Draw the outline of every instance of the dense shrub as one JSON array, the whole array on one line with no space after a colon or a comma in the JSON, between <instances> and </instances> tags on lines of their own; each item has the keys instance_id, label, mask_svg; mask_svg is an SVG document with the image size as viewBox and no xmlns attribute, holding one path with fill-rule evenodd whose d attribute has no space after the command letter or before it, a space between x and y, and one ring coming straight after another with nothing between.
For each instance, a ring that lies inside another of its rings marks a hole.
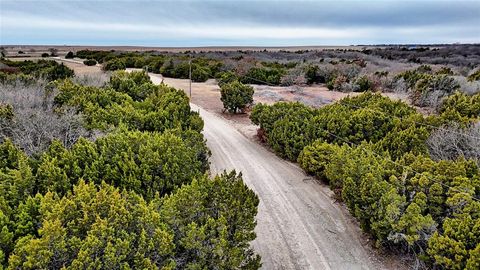
<instances>
[{"instance_id":1,"label":"dense shrub","mask_svg":"<svg viewBox=\"0 0 480 270\"><path fill-rule=\"evenodd\" d=\"M375 90L373 82L366 76L362 76L358 78L354 81L353 88L352 90L355 92L360 92L371 91Z\"/></svg>"},{"instance_id":2,"label":"dense shrub","mask_svg":"<svg viewBox=\"0 0 480 270\"><path fill-rule=\"evenodd\" d=\"M259 104L254 107L250 116L252 122L260 126L260 129L265 132L269 143L276 152L281 156L292 160L296 160L299 153L309 142L306 132L306 128L310 120L314 114L312 109L298 102L294 103L280 102L270 106Z\"/></svg>"},{"instance_id":3,"label":"dense shrub","mask_svg":"<svg viewBox=\"0 0 480 270\"><path fill-rule=\"evenodd\" d=\"M79 58L84 59L94 59L99 63L103 63L105 59L105 58L109 57L110 59L114 58L114 52L108 51L98 51L84 50L80 50L76 52L76 56Z\"/></svg>"},{"instance_id":4,"label":"dense shrub","mask_svg":"<svg viewBox=\"0 0 480 270\"><path fill-rule=\"evenodd\" d=\"M339 146L332 144L327 143L320 140L318 140L313 143L304 147L300 153L297 160L300 166L309 174L314 175L319 178L326 180L325 171L325 167L330 163L333 156L334 156L335 152L339 151Z\"/></svg>"},{"instance_id":5,"label":"dense shrub","mask_svg":"<svg viewBox=\"0 0 480 270\"><path fill-rule=\"evenodd\" d=\"M159 71L163 76L168 77L186 79L190 78L190 70L191 74L192 81L199 82L203 82L210 78L215 77L219 71L219 67L221 63L216 61L205 59L198 58L191 61L178 60L171 58L163 62L163 63Z\"/></svg>"},{"instance_id":6,"label":"dense shrub","mask_svg":"<svg viewBox=\"0 0 480 270\"><path fill-rule=\"evenodd\" d=\"M305 171L327 182L336 194L340 195L352 214L360 223L361 227L376 239L376 245L417 254L420 264L449 269L475 269L479 260L477 226L479 222L480 171L477 156L465 155L459 159L459 151L475 152L476 142L467 143L452 139L444 132L438 135L439 130L430 135L435 126L452 120L444 115L425 118L408 105L377 95L367 93L355 97L343 99L336 103L315 110L296 103L278 103L271 106L260 104L254 107L250 118L266 135L267 141L278 154L289 159L295 157L293 149L301 149L297 161ZM446 100L446 106L457 107L466 115L470 105L464 95L458 94ZM456 147L466 146L447 157L435 156L436 162L426 155L430 150L448 154L452 145ZM308 108L310 116L303 113ZM435 145L430 141L436 137Z\"/></svg>"},{"instance_id":7,"label":"dense shrub","mask_svg":"<svg viewBox=\"0 0 480 270\"><path fill-rule=\"evenodd\" d=\"M253 252L249 242L255 239L255 218L259 199L242 181L241 176L234 172L211 179L207 178L209 150L201 133L203 122L197 113L191 112L188 100L184 92L162 85L153 85L145 72L115 72L107 84L100 87L80 85L69 80L59 81L40 91L25 94L31 98L26 100L22 91L1 93L7 100L22 101L11 104L0 104L0 119L10 122L24 120L46 124L38 130L45 133L45 127L57 132L57 127L19 113L23 108L28 112L46 110L45 117L51 122L56 122L52 115L68 111L77 117L81 111L85 117L84 127L88 129L99 128L108 134L88 139L67 135L66 142L48 138L46 150L29 156L20 149L14 135L6 133L0 144L0 269L75 269L79 268L164 269L259 269L260 257ZM35 135L36 130L16 130L22 136ZM22 68L35 69L30 63ZM71 124L67 122L69 131L75 130Z\"/></svg>"},{"instance_id":8,"label":"dense shrub","mask_svg":"<svg viewBox=\"0 0 480 270\"><path fill-rule=\"evenodd\" d=\"M319 73L319 67L315 65L310 65L305 68L305 76L307 84L320 83L326 83L326 78L320 74Z\"/></svg>"},{"instance_id":9,"label":"dense shrub","mask_svg":"<svg viewBox=\"0 0 480 270\"><path fill-rule=\"evenodd\" d=\"M286 73L284 69L273 68L257 67L253 67L243 76L240 79L242 83L249 84L263 84L280 85L282 76Z\"/></svg>"},{"instance_id":10,"label":"dense shrub","mask_svg":"<svg viewBox=\"0 0 480 270\"><path fill-rule=\"evenodd\" d=\"M225 84L231 83L235 81L238 81L238 78L235 73L228 71L227 72L223 72L218 74L218 79L217 77L218 84L220 87Z\"/></svg>"},{"instance_id":11,"label":"dense shrub","mask_svg":"<svg viewBox=\"0 0 480 270\"><path fill-rule=\"evenodd\" d=\"M197 82L205 82L210 76L210 70L207 68L196 65L195 65L191 75L192 81Z\"/></svg>"},{"instance_id":12,"label":"dense shrub","mask_svg":"<svg viewBox=\"0 0 480 270\"><path fill-rule=\"evenodd\" d=\"M408 70L395 76L395 80L403 79L403 80L407 85L409 96L413 104L422 107L428 106L434 108L438 106L443 98L448 96L460 88L460 84L452 77L450 76L452 72L448 68L444 68L433 74L432 70L430 66L423 65L414 70Z\"/></svg>"},{"instance_id":13,"label":"dense shrub","mask_svg":"<svg viewBox=\"0 0 480 270\"><path fill-rule=\"evenodd\" d=\"M454 78L449 77L445 75L428 75L417 81L415 85L410 94L411 99L413 104L423 107L428 106L436 107L440 102L442 98L451 94L457 90L459 90L460 85L456 82Z\"/></svg>"},{"instance_id":14,"label":"dense shrub","mask_svg":"<svg viewBox=\"0 0 480 270\"><path fill-rule=\"evenodd\" d=\"M352 98L345 98L340 102L314 110L298 103L278 103L272 106L256 105L253 110L251 116L252 121L259 126L265 133L269 143L277 152L281 156L294 160L303 147L318 139L331 143L337 143L341 144L347 142L359 143L365 140L376 143L382 149L391 151L395 157L399 156L414 149L419 150L421 154L427 151L424 142L428 138L429 131L422 127L403 125L402 119L408 123L412 121L423 122L423 118L415 113L414 109L399 101L392 101L385 97L368 93ZM397 137L393 134L402 134ZM294 146L292 152L292 142Z\"/></svg>"},{"instance_id":15,"label":"dense shrub","mask_svg":"<svg viewBox=\"0 0 480 270\"><path fill-rule=\"evenodd\" d=\"M418 81L428 76L428 68L418 68L413 70L408 70L400 73L395 76L395 79L403 79L407 84L408 88L413 88Z\"/></svg>"},{"instance_id":16,"label":"dense shrub","mask_svg":"<svg viewBox=\"0 0 480 270\"><path fill-rule=\"evenodd\" d=\"M290 114L278 119L273 123L272 130L267 133L268 142L272 146L273 150L281 156L290 160L295 161L297 160L299 154L309 141L306 132L306 128L314 112L310 108L298 106L298 110L290 111Z\"/></svg>"},{"instance_id":17,"label":"dense shrub","mask_svg":"<svg viewBox=\"0 0 480 270\"><path fill-rule=\"evenodd\" d=\"M1 60L1 64L2 63L10 67L15 68L20 70L21 74L26 75L30 75L36 78L43 78L49 81L57 80L62 79L69 78L74 76L74 71L63 64L63 63L59 64L53 60L39 60L34 62L29 60L25 61L17 61Z\"/></svg>"},{"instance_id":18,"label":"dense shrub","mask_svg":"<svg viewBox=\"0 0 480 270\"><path fill-rule=\"evenodd\" d=\"M471 118L480 118L480 93L475 94L470 96L458 91L454 94L443 100L443 102L439 109L439 113L443 113L447 111L453 111L458 112L461 116L465 116Z\"/></svg>"},{"instance_id":19,"label":"dense shrub","mask_svg":"<svg viewBox=\"0 0 480 270\"><path fill-rule=\"evenodd\" d=\"M157 269L212 268L220 266L230 269L259 269L260 259L249 246L249 242L255 238L254 232L256 209L259 202L255 194L243 184L241 178L233 172L213 179L202 177L183 187L170 196L148 202L134 192L122 191L104 183L98 186L81 181L73 187L73 191L62 197L52 192L28 198L25 204L21 204L13 224L18 224L17 230L10 234L10 224L3 226L2 236L11 235L17 243L11 253L2 247L2 255L9 255L7 267L12 268L32 269L41 268L55 269L60 268L72 269L79 268L138 268ZM27 228L32 229L31 233L18 235L21 227L25 233ZM7 217L2 212L2 223Z\"/></svg>"},{"instance_id":20,"label":"dense shrub","mask_svg":"<svg viewBox=\"0 0 480 270\"><path fill-rule=\"evenodd\" d=\"M125 73L121 72L112 75L111 82L106 88L88 87L74 84L68 81L63 82L58 86L60 93L54 98L58 105L66 105L78 107L84 116L89 129L95 129L108 130L113 127L125 126L130 129L145 131L163 131L167 129L180 128L184 130L192 129L200 132L203 127L203 121L199 118L198 113L190 111L188 98L184 92L164 85L153 85L144 72Z\"/></svg>"},{"instance_id":21,"label":"dense shrub","mask_svg":"<svg viewBox=\"0 0 480 270\"><path fill-rule=\"evenodd\" d=\"M103 69L107 71L124 70L126 67L125 62L121 59L113 59L108 61L103 64Z\"/></svg>"},{"instance_id":22,"label":"dense shrub","mask_svg":"<svg viewBox=\"0 0 480 270\"><path fill-rule=\"evenodd\" d=\"M131 97L135 100L144 100L146 97L154 92L156 87L151 83L150 78L146 72L142 71L124 72L126 71L119 71L112 74L110 78L110 84L113 89L118 92L125 93Z\"/></svg>"},{"instance_id":23,"label":"dense shrub","mask_svg":"<svg viewBox=\"0 0 480 270\"><path fill-rule=\"evenodd\" d=\"M454 75L454 71L449 67L441 67L440 69L435 72L435 74L440 75Z\"/></svg>"},{"instance_id":24,"label":"dense shrub","mask_svg":"<svg viewBox=\"0 0 480 270\"><path fill-rule=\"evenodd\" d=\"M227 110L231 113L244 112L245 109L252 104L254 91L253 87L243 84L238 81L235 81L230 83L224 84L221 87L221 100L223 104L225 110Z\"/></svg>"},{"instance_id":25,"label":"dense shrub","mask_svg":"<svg viewBox=\"0 0 480 270\"><path fill-rule=\"evenodd\" d=\"M84 60L83 63L88 66L93 66L97 64L96 60L92 59L86 59L88 60Z\"/></svg>"},{"instance_id":26,"label":"dense shrub","mask_svg":"<svg viewBox=\"0 0 480 270\"><path fill-rule=\"evenodd\" d=\"M73 52L71 51L69 51L65 56L66 59L73 59L75 56Z\"/></svg>"},{"instance_id":27,"label":"dense shrub","mask_svg":"<svg viewBox=\"0 0 480 270\"><path fill-rule=\"evenodd\" d=\"M204 173L201 162L197 157L197 152L184 142L182 138L171 132L160 134L140 132L119 132L100 138L94 143L83 139L73 145L71 151L67 150L58 142L53 143L47 151L40 158L36 176L40 183L38 189L42 193L48 190L54 191L64 194L80 179L87 179L98 184L104 181L110 184L133 191L147 199L153 198L156 192L162 195L170 192Z\"/></svg>"},{"instance_id":28,"label":"dense shrub","mask_svg":"<svg viewBox=\"0 0 480 270\"><path fill-rule=\"evenodd\" d=\"M468 81L479 81L480 79L480 69L477 69L477 70L473 72L467 77Z\"/></svg>"}]
</instances>

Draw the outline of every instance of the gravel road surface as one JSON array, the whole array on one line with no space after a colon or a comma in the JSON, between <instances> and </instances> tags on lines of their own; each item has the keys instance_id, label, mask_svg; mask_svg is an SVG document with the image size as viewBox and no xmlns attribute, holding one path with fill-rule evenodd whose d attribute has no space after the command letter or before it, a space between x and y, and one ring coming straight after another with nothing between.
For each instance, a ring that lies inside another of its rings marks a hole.
<instances>
[{"instance_id":1,"label":"gravel road surface","mask_svg":"<svg viewBox=\"0 0 480 270\"><path fill-rule=\"evenodd\" d=\"M359 238L360 231L342 207L331 198L332 193L328 188L317 183L306 176L298 166L279 158L258 144L250 140L240 133L226 120L193 104L192 109L200 113L205 122L204 134L208 145L212 152L211 169L213 173L234 169L242 172L245 182L258 194L260 201L256 230L257 238L253 243L254 248L262 257L263 269L381 269L378 262L373 261L368 249L363 246Z\"/></svg>"}]
</instances>

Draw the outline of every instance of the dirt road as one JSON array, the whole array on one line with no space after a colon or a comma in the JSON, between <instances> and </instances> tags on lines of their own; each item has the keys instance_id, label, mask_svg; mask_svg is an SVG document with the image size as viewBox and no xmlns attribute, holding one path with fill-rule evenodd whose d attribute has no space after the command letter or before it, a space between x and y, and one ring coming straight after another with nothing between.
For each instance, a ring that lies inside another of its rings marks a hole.
<instances>
[{"instance_id":1,"label":"dirt road","mask_svg":"<svg viewBox=\"0 0 480 270\"><path fill-rule=\"evenodd\" d=\"M257 238L253 243L254 248L262 257L263 269L384 269L379 262L374 261L367 244L361 242L360 236L361 232L343 207L335 202L331 197L332 193L327 187L319 184L306 176L298 166L279 158L258 144L243 135L227 120L192 104L192 109L200 113L205 122L204 133L208 146L212 150L211 169L213 173L234 169L243 174L245 182L258 194L260 201L256 230ZM153 75L152 80L157 83L162 80L157 76Z\"/></svg>"},{"instance_id":2,"label":"dirt road","mask_svg":"<svg viewBox=\"0 0 480 270\"><path fill-rule=\"evenodd\" d=\"M245 181L258 195L260 199L259 212L257 216L256 239L253 244L256 251L261 255L264 269L379 269L378 263L372 262L368 252L363 246L358 237L361 233L339 205L334 203L331 197L331 191L310 179L296 166L279 158L259 145L243 136L225 120L192 104L193 110L200 110L201 115L205 122L204 134L207 140L208 145L212 152L211 168L214 173L234 169L242 172Z\"/></svg>"}]
</instances>

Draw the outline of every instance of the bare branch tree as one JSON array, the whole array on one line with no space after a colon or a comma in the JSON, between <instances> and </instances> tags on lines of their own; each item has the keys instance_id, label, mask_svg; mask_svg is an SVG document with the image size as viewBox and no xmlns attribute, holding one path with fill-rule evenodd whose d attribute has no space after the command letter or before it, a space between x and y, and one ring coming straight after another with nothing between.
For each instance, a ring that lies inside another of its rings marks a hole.
<instances>
[{"instance_id":1,"label":"bare branch tree","mask_svg":"<svg viewBox=\"0 0 480 270\"><path fill-rule=\"evenodd\" d=\"M451 126L439 129L432 133L427 142L430 154L433 159L440 160L454 160L460 157L476 160L477 164L480 164L480 121L466 129L463 129L458 126Z\"/></svg>"},{"instance_id":2,"label":"bare branch tree","mask_svg":"<svg viewBox=\"0 0 480 270\"><path fill-rule=\"evenodd\" d=\"M17 82L13 84L0 84L0 104L9 104L13 109L14 117L0 117L0 141L10 138L17 145L30 155L42 152L48 147L53 140L60 140L68 148L82 136L87 138L93 135L82 127L83 122L82 117L74 108L58 108L54 106L54 101L55 91L48 87L46 82L41 80L33 84L23 84Z\"/></svg>"}]
</instances>

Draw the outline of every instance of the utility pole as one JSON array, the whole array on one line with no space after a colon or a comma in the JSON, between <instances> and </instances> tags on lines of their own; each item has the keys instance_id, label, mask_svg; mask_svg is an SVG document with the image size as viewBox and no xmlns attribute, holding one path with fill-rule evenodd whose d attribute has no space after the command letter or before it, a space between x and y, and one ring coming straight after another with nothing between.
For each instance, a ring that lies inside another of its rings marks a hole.
<instances>
[{"instance_id":1,"label":"utility pole","mask_svg":"<svg viewBox=\"0 0 480 270\"><path fill-rule=\"evenodd\" d=\"M191 58L189 61L189 89L190 99L190 103L192 100L192 80L191 75L192 77L191 64Z\"/></svg>"}]
</instances>

